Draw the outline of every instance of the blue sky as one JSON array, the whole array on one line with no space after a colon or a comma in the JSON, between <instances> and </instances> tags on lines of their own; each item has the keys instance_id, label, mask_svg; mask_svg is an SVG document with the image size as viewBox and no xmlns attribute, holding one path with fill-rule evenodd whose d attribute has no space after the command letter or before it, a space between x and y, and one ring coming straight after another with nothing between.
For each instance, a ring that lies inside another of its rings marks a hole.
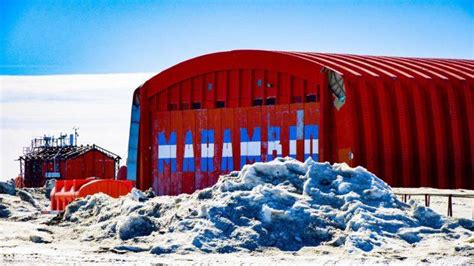
<instances>
[{"instance_id":1,"label":"blue sky","mask_svg":"<svg viewBox=\"0 0 474 266\"><path fill-rule=\"evenodd\" d=\"M474 1L46 1L0 0L0 74L25 75L30 74L105 73L130 72L158 72L179 62L198 55L217 51L246 48L366 54L429 57L474 58Z\"/></svg>"}]
</instances>

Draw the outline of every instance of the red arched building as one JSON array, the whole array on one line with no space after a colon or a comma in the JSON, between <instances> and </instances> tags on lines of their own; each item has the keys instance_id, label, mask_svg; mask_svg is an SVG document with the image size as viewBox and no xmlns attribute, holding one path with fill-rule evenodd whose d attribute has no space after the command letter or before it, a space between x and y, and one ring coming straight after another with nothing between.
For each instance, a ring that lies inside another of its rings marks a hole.
<instances>
[{"instance_id":1,"label":"red arched building","mask_svg":"<svg viewBox=\"0 0 474 266\"><path fill-rule=\"evenodd\" d=\"M303 160L310 156L319 161L345 162L352 166L362 165L393 186L417 187L422 186L445 188L474 188L473 174L474 156L474 60L412 58L250 50L237 50L200 56L178 64L154 76L135 91L133 99L128 161L128 179L135 181L140 189L152 188L160 194L174 194L193 191L214 184L220 174L239 169L245 163L270 160L277 156L290 156Z\"/></svg>"}]
</instances>

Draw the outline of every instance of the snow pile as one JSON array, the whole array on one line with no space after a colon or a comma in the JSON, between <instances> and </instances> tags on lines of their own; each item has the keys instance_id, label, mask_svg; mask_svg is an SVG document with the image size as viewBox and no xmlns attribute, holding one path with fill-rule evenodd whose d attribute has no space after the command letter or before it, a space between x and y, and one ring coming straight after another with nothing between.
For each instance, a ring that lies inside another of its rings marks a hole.
<instances>
[{"instance_id":1,"label":"snow pile","mask_svg":"<svg viewBox=\"0 0 474 266\"><path fill-rule=\"evenodd\" d=\"M11 191L2 191L0 188L0 218L7 218L12 221L30 221L35 219L40 218L41 210L46 210L49 206L49 201L44 195L44 188L30 188L18 189L14 187L14 184L10 183L13 190Z\"/></svg>"},{"instance_id":2,"label":"snow pile","mask_svg":"<svg viewBox=\"0 0 474 266\"><path fill-rule=\"evenodd\" d=\"M12 180L6 182L0 181L0 194L4 194L13 195L13 197L16 193L15 184Z\"/></svg>"},{"instance_id":3,"label":"snow pile","mask_svg":"<svg viewBox=\"0 0 474 266\"><path fill-rule=\"evenodd\" d=\"M247 165L241 171L222 176L217 184L212 187L187 195L154 197L153 193L136 191L119 199L113 199L100 193L72 202L65 211L63 224L84 227L84 232L81 236L84 241L114 240L120 243L119 249L138 250L134 245L140 243L140 251L148 250L155 254L178 252L185 253L194 251L213 252L232 252L244 250L260 250L270 246L289 251L298 250L306 246L330 245L344 247L348 252L359 251L368 252L381 247L408 246L433 238L451 239L463 245L473 245L474 221L465 219L456 220L443 217L430 209L412 203L406 204L398 200L386 183L361 167L351 168L344 164L317 163L310 159L303 163L289 158L279 159L270 162Z\"/></svg>"}]
</instances>

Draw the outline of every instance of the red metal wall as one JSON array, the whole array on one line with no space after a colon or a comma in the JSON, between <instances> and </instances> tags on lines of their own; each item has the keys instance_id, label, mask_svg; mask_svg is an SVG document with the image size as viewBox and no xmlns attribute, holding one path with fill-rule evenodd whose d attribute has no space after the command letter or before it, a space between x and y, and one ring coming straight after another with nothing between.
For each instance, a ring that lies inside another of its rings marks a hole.
<instances>
[{"instance_id":1,"label":"red metal wall","mask_svg":"<svg viewBox=\"0 0 474 266\"><path fill-rule=\"evenodd\" d=\"M214 184L220 174L229 172L222 155L232 147L232 169L240 169L242 152L259 145L260 151L259 160L266 161L275 156L292 156L303 161L312 151L320 161L345 162L352 166L362 165L393 186L417 187L422 186L445 188L474 188L473 174L474 156L474 119L473 96L474 61L467 60L402 58L287 52L257 51L244 50L216 53L188 60L160 73L141 86L136 92L140 100L140 118L138 146L137 184L142 190L151 187L160 194L188 193ZM344 104L338 109L333 104L335 98L328 86L328 71L333 71L343 77L346 96ZM250 143L242 138L243 129L250 136L257 133L259 143ZM231 144L225 142L225 130L230 130ZM311 132L313 124L317 129L316 139ZM192 132L187 145L186 132ZM273 141L277 130L280 137ZM317 152L312 150L315 145L319 146ZM214 167L209 169L210 159ZM189 169L191 161L195 168Z\"/></svg>"},{"instance_id":2,"label":"red metal wall","mask_svg":"<svg viewBox=\"0 0 474 266\"><path fill-rule=\"evenodd\" d=\"M303 160L310 156L318 160L318 151L315 144L305 150L304 125L310 125L319 126L319 103L302 103L270 106L259 106L243 108L234 108L199 110L173 111L159 111L152 114L152 136L158 136L151 139L152 188L160 194L173 195L185 192L190 192L210 186L216 183L219 175L241 169L242 165L258 161L269 161L276 157L289 156ZM294 153L290 153L290 126L298 127L297 112L301 112L303 121L301 125L302 137L294 140ZM257 145L242 140L247 137L242 135L249 135L249 140L258 138ZM212 138L203 138L203 132L212 133ZM186 155L186 149L192 152L193 158ZM251 156L258 153L257 158ZM241 129L247 129L246 134ZM243 157L244 153L250 156ZM277 127L279 132L274 132Z\"/></svg>"},{"instance_id":3,"label":"red metal wall","mask_svg":"<svg viewBox=\"0 0 474 266\"><path fill-rule=\"evenodd\" d=\"M66 160L63 168L60 169L65 172L61 172L61 176L68 180L71 179L82 179L90 177L95 177L103 179L113 179L115 176L116 164L114 160L103 153L97 150L91 150L75 158Z\"/></svg>"}]
</instances>

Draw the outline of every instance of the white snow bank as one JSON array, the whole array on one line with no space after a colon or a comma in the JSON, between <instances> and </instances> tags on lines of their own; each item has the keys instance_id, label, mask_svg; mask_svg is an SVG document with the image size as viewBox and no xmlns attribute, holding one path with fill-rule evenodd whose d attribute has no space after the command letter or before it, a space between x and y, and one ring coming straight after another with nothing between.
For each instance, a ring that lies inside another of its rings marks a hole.
<instances>
[{"instance_id":1,"label":"white snow bank","mask_svg":"<svg viewBox=\"0 0 474 266\"><path fill-rule=\"evenodd\" d=\"M425 241L441 238L459 242L459 246L473 246L474 220L446 218L428 208L411 203L406 204L398 200L386 183L361 167L351 168L344 164L317 163L310 159L303 163L290 158L280 159L271 162L248 165L241 170L222 177L215 186L188 195L155 197L149 193L148 200L143 200L143 193L137 201L137 192L116 200L100 193L74 202L66 210L63 223L86 228L82 239L88 241L99 241L105 239L115 239L123 245L136 243L149 244L151 253L185 253L194 251L213 252L231 252L245 250L259 250L270 247L291 251L307 246L329 245L340 246L349 252L358 251L370 252L377 249L391 247L409 247ZM466 252L471 252L474 248L468 248Z\"/></svg>"}]
</instances>

